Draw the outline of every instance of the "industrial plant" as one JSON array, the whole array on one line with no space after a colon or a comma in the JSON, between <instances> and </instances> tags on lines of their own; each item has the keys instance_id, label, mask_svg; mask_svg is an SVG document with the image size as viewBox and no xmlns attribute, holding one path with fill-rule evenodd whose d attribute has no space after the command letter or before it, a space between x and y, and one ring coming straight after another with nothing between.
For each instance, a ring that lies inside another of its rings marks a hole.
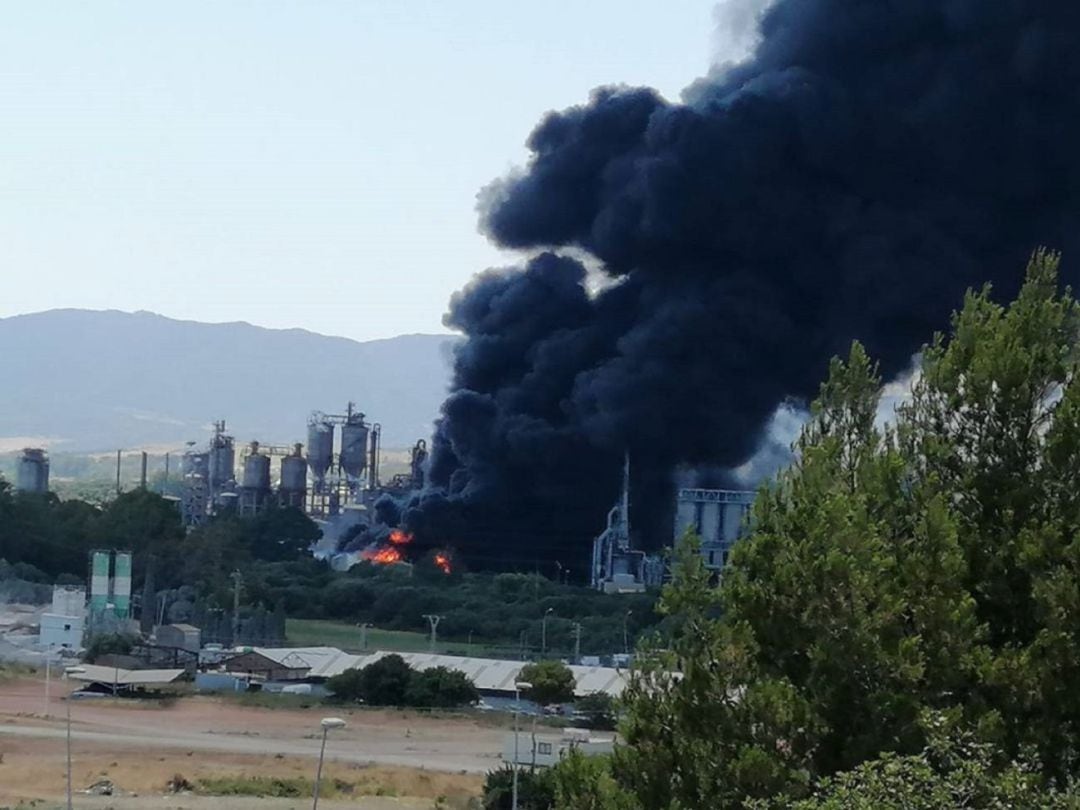
<instances>
[{"instance_id":1,"label":"industrial plant","mask_svg":"<svg viewBox=\"0 0 1080 810\"><path fill-rule=\"evenodd\" d=\"M428 444L422 438L411 447L408 470L382 482L380 475L381 428L349 401L342 413L314 412L307 419L305 444L274 445L255 440L239 445L222 420L214 422L209 442L201 448L190 443L181 460L179 496L175 496L183 525L193 529L217 514L256 515L270 507L296 507L318 522L324 537L313 551L337 569L346 569L364 559L385 563L406 561L405 547L413 536L396 526L382 526L376 519L375 503L388 494L400 505L425 488ZM630 456L626 454L619 498L607 514L606 524L592 542L588 579L590 586L605 593L639 592L663 583L667 569L661 556L636 547L630 524ZM676 491L672 542L692 528L701 538L706 567L719 573L734 542L747 531L754 492L737 490L684 488ZM49 457L43 448L27 448L18 456L15 488L26 493L48 492ZM142 454L141 486L146 487L146 453ZM445 551L435 561L442 567L449 565ZM117 557L116 566L131 564Z\"/></svg>"},{"instance_id":2,"label":"industrial plant","mask_svg":"<svg viewBox=\"0 0 1080 810\"><path fill-rule=\"evenodd\" d=\"M665 575L665 564L661 557L633 548L630 521L630 459L628 454L624 461L622 485L619 501L608 513L606 528L593 540L590 583L592 587L606 593L641 592L648 587L662 585ZM747 533L755 492L742 490L679 488L676 498L673 543L691 529L701 540L701 552L707 568L717 574L721 571L735 542Z\"/></svg>"},{"instance_id":3,"label":"industrial plant","mask_svg":"<svg viewBox=\"0 0 1080 810\"><path fill-rule=\"evenodd\" d=\"M237 454L237 442L227 431L224 421L216 422L207 448L191 448L183 455L180 505L183 522L189 527L200 525L210 516L229 509L243 515L253 515L270 506L295 507L316 518L331 518L347 511L366 511L383 492L403 492L424 481L422 468L427 455L425 441L419 440L413 450L412 472L406 476L395 476L387 486L382 485L379 474L381 426L371 422L349 402L343 414L312 412L307 425L307 445L298 442L283 447L250 440Z\"/></svg>"}]
</instances>

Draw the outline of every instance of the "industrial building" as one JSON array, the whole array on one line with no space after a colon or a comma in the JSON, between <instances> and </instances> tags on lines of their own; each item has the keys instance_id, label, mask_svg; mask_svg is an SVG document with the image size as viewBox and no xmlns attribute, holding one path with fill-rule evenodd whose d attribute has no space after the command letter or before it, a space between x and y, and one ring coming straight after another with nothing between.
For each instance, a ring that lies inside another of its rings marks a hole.
<instances>
[{"instance_id":1,"label":"industrial building","mask_svg":"<svg viewBox=\"0 0 1080 810\"><path fill-rule=\"evenodd\" d=\"M755 496L753 491L683 488L677 492L674 534L676 541L690 528L701 538L701 549L707 569L720 571L726 563L732 546L748 531L750 514Z\"/></svg>"},{"instance_id":2,"label":"industrial building","mask_svg":"<svg viewBox=\"0 0 1080 810\"><path fill-rule=\"evenodd\" d=\"M23 448L16 462L15 489L20 492L43 494L48 491L49 477L49 460L46 451L40 448Z\"/></svg>"},{"instance_id":3,"label":"industrial building","mask_svg":"<svg viewBox=\"0 0 1080 810\"><path fill-rule=\"evenodd\" d=\"M280 447L251 440L237 458L236 439L227 434L224 421L217 422L207 449L190 448L183 456L180 507L183 523L190 528L199 525L212 515L231 509L249 516L273 505L297 507L316 518L329 518L350 510L364 511L383 491L399 491L423 485L423 466L427 456L426 443L421 439L413 449L410 475L397 477L385 488L379 480L380 424L370 423L351 401L340 415L315 411L308 419L306 452L302 442Z\"/></svg>"},{"instance_id":4,"label":"industrial building","mask_svg":"<svg viewBox=\"0 0 1080 810\"><path fill-rule=\"evenodd\" d=\"M222 667L225 672L262 681L322 683L329 678L349 670L362 668L388 655L399 655L411 667L421 671L434 667L444 667L462 672L483 695L495 697L514 697L515 685L526 662L423 653L392 653L383 651L354 655L333 647L283 648L252 647L242 649L224 661ZM574 695L580 697L599 692L618 698L627 685L628 677L626 670L611 667L570 665L570 669L575 678Z\"/></svg>"},{"instance_id":5,"label":"industrial building","mask_svg":"<svg viewBox=\"0 0 1080 810\"><path fill-rule=\"evenodd\" d=\"M39 645L50 650L77 650L82 647L86 616L86 593L84 588L69 586L55 586L53 590L51 609L41 615L39 633Z\"/></svg>"},{"instance_id":6,"label":"industrial building","mask_svg":"<svg viewBox=\"0 0 1080 810\"><path fill-rule=\"evenodd\" d=\"M628 593L645 591L647 585L659 585L662 577L662 566L657 566L657 561L647 556L645 552L631 548L630 509L630 461L628 453L624 461L623 481L619 502L608 512L606 529L593 541L590 582L593 588L608 593Z\"/></svg>"},{"instance_id":7,"label":"industrial building","mask_svg":"<svg viewBox=\"0 0 1080 810\"><path fill-rule=\"evenodd\" d=\"M676 495L673 541L677 542L690 528L701 538L701 551L707 568L716 572L721 571L735 542L748 531L750 514L756 493L752 491L715 489L681 488ZM623 484L619 501L609 512L605 529L593 542L591 569L591 586L606 593L639 592L662 583L665 574L663 560L632 547L630 521L630 461L628 455L624 463Z\"/></svg>"}]
</instances>

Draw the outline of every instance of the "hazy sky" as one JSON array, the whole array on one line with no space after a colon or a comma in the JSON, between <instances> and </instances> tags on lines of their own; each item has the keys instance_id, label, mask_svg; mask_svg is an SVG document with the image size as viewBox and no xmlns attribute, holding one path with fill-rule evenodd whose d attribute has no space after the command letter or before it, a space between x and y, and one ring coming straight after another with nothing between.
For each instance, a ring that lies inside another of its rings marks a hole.
<instances>
[{"instance_id":1,"label":"hazy sky","mask_svg":"<svg viewBox=\"0 0 1080 810\"><path fill-rule=\"evenodd\" d=\"M671 97L707 69L715 50L713 0L552 0L529 4L503 0L329 0L180 2L4 2L0 46L0 273L0 316L60 307L147 309L174 317L213 321L244 320L271 327L297 327L362 339L440 330L448 297L479 269L508 262L476 232L475 195L480 186L525 160L524 139L545 111L585 101L590 88L607 83L650 84Z\"/></svg>"}]
</instances>

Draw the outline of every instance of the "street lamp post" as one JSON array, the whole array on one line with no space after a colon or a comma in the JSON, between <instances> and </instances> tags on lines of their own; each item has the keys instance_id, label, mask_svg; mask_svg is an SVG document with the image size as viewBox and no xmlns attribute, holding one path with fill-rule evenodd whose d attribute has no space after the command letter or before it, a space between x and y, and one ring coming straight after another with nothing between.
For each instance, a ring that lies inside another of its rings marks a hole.
<instances>
[{"instance_id":1,"label":"street lamp post","mask_svg":"<svg viewBox=\"0 0 1080 810\"><path fill-rule=\"evenodd\" d=\"M542 633L541 656L542 659L546 653L546 628L548 617L553 611L553 608L549 607L543 615L542 622Z\"/></svg>"},{"instance_id":2,"label":"street lamp post","mask_svg":"<svg viewBox=\"0 0 1080 810\"><path fill-rule=\"evenodd\" d=\"M514 755L512 783L512 810L518 810L518 789L519 780L518 773L519 751L519 730L518 719L520 707L520 692L532 688L532 684L527 682L515 682L514 729Z\"/></svg>"},{"instance_id":3,"label":"street lamp post","mask_svg":"<svg viewBox=\"0 0 1080 810\"><path fill-rule=\"evenodd\" d=\"M45 660L46 668L45 691L44 716L48 718L49 712L51 677L51 647L46 653Z\"/></svg>"},{"instance_id":4,"label":"street lamp post","mask_svg":"<svg viewBox=\"0 0 1080 810\"><path fill-rule=\"evenodd\" d=\"M632 610L627 610L627 611L624 617L624 653L629 656L628 627L628 623L629 619L632 614Z\"/></svg>"},{"instance_id":5,"label":"street lamp post","mask_svg":"<svg viewBox=\"0 0 1080 810\"><path fill-rule=\"evenodd\" d=\"M72 810L72 764L71 741L71 704L72 698L70 692L65 699L66 707L66 802L67 810ZM85 673L85 669L81 667L69 667L65 669L65 679L71 676Z\"/></svg>"},{"instance_id":6,"label":"street lamp post","mask_svg":"<svg viewBox=\"0 0 1080 810\"><path fill-rule=\"evenodd\" d=\"M319 799L321 776L328 732L333 729L339 729L344 727L346 723L343 719L334 717L328 717L322 719L320 724L322 729L322 738L313 794L313 810L317 810Z\"/></svg>"}]
</instances>

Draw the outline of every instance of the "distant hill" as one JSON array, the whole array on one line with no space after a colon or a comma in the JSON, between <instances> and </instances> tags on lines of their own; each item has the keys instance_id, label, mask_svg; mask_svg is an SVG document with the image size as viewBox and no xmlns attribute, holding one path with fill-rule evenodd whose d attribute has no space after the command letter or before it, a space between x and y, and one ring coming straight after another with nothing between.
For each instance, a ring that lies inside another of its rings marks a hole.
<instances>
[{"instance_id":1,"label":"distant hill","mask_svg":"<svg viewBox=\"0 0 1080 810\"><path fill-rule=\"evenodd\" d=\"M176 320L145 312L94 311L66 309L0 319L0 441L10 447L26 437L41 437L58 450L87 451L166 445L205 440L213 420L223 418L238 441L257 439L267 444L306 441L306 421L311 410L341 413L350 399L373 421L381 422L385 447L404 447L427 435L447 389L454 336L415 334L364 343L300 330L273 330L242 323L211 324Z\"/></svg>"}]
</instances>

